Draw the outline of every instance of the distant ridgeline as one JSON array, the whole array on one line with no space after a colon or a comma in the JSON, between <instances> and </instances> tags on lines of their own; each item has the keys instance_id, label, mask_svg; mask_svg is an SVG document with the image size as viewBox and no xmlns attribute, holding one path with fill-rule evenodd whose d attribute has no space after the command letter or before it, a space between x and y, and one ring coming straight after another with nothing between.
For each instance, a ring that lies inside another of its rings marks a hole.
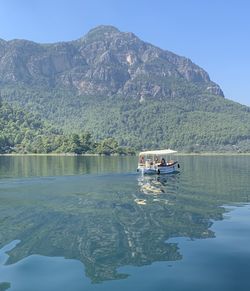
<instances>
[{"instance_id":1,"label":"distant ridgeline","mask_svg":"<svg viewBox=\"0 0 250 291\"><path fill-rule=\"evenodd\" d=\"M124 33L111 26L99 26L80 39L74 41L51 44L40 44L24 40L0 41L0 81L1 95L5 102L21 107L27 112L41 116L40 122L43 126L43 130L38 127L29 130L46 132L43 136L48 136L48 144L60 139L62 134L76 133L79 137L84 132L90 132L94 140L99 140L114 138L122 146L132 146L137 149L146 148L163 148L170 147L187 151L232 151L243 152L250 151L250 108L225 99L222 91L218 85L211 81L207 73L188 59L164 50L142 41L132 33ZM60 146L55 149L60 152L64 147ZM33 136L30 143L34 143ZM25 140L29 140L28 134ZM45 151L40 147L41 152ZM53 128L49 124L53 124Z\"/></svg>"},{"instance_id":2,"label":"distant ridgeline","mask_svg":"<svg viewBox=\"0 0 250 291\"><path fill-rule=\"evenodd\" d=\"M114 138L107 138L98 142L94 142L90 134L88 133L66 135L62 133L62 130L57 129L49 124L48 122L42 121L40 116L25 112L19 108L15 108L5 103L0 103L0 154L13 153L70 153L81 154L92 153L109 155L112 154L134 154L133 149L126 147L120 147Z\"/></svg>"}]
</instances>

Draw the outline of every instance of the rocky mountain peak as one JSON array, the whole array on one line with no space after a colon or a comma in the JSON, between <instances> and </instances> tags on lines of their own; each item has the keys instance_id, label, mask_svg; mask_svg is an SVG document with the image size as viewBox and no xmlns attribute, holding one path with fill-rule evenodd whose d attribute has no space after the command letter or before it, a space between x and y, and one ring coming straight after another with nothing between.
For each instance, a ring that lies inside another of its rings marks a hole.
<instances>
[{"instance_id":1,"label":"rocky mountain peak","mask_svg":"<svg viewBox=\"0 0 250 291\"><path fill-rule=\"evenodd\" d=\"M143 100L154 98L177 98L185 95L185 97L191 96L194 87L197 94L207 93L224 96L219 86L211 81L208 74L190 60L144 42L132 33L128 32L122 32L113 26L101 25L91 30L82 38L76 41L42 45L22 40L15 40L8 42L0 42L0 83L7 83L18 82L25 85L56 88L75 89L82 95L99 95L108 96L116 95ZM184 91L180 87L185 87Z\"/></svg>"},{"instance_id":2,"label":"rocky mountain peak","mask_svg":"<svg viewBox=\"0 0 250 291\"><path fill-rule=\"evenodd\" d=\"M89 31L87 34L88 35L98 33L105 34L120 33L120 30L117 28L111 25L100 25L90 30Z\"/></svg>"}]
</instances>

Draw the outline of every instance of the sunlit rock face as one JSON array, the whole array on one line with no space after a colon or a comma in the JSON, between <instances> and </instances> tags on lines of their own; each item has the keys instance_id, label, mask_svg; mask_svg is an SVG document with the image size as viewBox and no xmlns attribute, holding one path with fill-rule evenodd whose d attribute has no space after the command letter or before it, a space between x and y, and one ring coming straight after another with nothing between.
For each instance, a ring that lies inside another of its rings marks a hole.
<instances>
[{"instance_id":1,"label":"sunlit rock face","mask_svg":"<svg viewBox=\"0 0 250 291\"><path fill-rule=\"evenodd\" d=\"M180 95L177 86L185 86L185 95L189 93L189 84L195 86L200 93L206 92L223 97L223 93L219 86L211 81L208 74L190 60L168 51L163 50L141 40L132 33L122 32L111 26L99 26L89 31L84 37L74 41L49 44L39 44L24 40L0 41L0 84L7 84L17 83L24 85L44 87L52 89L57 88L71 89L76 90L79 94L111 96L115 94L140 100L147 98L175 98Z\"/></svg>"}]
</instances>

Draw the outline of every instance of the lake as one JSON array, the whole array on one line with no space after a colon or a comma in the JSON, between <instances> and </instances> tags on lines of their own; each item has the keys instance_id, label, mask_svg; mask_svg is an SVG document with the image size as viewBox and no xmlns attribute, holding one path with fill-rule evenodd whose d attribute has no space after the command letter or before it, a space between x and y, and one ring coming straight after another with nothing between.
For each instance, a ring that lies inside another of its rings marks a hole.
<instances>
[{"instance_id":1,"label":"lake","mask_svg":"<svg viewBox=\"0 0 250 291\"><path fill-rule=\"evenodd\" d=\"M181 166L180 173L157 176L142 176L136 173L137 157L104 157L22 156L12 157L0 156L0 290L35 291L121 290L170 290L211 291L250 290L250 156L179 156L178 160Z\"/></svg>"}]
</instances>

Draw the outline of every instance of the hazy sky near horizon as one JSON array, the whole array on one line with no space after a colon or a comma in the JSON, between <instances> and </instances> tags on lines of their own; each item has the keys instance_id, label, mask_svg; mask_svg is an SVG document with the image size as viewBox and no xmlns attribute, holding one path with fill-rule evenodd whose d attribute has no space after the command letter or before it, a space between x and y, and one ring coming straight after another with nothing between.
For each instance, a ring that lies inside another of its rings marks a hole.
<instances>
[{"instance_id":1,"label":"hazy sky near horizon","mask_svg":"<svg viewBox=\"0 0 250 291\"><path fill-rule=\"evenodd\" d=\"M0 38L7 40L19 38L43 43L73 40L81 37L94 27L102 24L115 26L122 31L131 31L143 40L160 47L191 59L195 63L207 71L213 81L219 84L224 92L225 97L246 105L250 106L250 0L125 0L0 0Z\"/></svg>"}]
</instances>

